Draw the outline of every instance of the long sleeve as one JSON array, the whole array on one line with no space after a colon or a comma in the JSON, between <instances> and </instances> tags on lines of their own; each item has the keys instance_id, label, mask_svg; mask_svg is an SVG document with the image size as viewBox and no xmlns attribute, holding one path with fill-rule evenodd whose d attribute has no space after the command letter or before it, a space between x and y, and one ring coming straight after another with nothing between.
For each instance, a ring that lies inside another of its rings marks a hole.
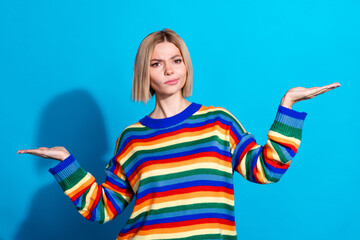
<instances>
[{"instance_id":1,"label":"long sleeve","mask_svg":"<svg viewBox=\"0 0 360 240\"><path fill-rule=\"evenodd\" d=\"M291 162L291 160L297 152L301 139L303 122L307 114L304 112L298 112L294 110L286 108L280 105L274 122L271 127L267 135L268 139L264 146L258 145L253 135L248 132L246 132L242 125L235 118L230 128L230 141L232 156L233 171L239 172L243 177L252 182L263 184L277 182L287 170Z\"/></svg>"},{"instance_id":2,"label":"long sleeve","mask_svg":"<svg viewBox=\"0 0 360 240\"><path fill-rule=\"evenodd\" d=\"M104 223L113 219L126 207L133 197L133 191L120 165L116 159L116 155L111 159L105 171L106 175L105 183L101 184L96 183L95 178L89 173L84 170L71 154L68 158L61 162L53 168L49 169L50 172L55 178L62 188L65 194L72 200L80 214L89 220ZM120 140L118 138L115 151L117 152Z\"/></svg>"}]
</instances>

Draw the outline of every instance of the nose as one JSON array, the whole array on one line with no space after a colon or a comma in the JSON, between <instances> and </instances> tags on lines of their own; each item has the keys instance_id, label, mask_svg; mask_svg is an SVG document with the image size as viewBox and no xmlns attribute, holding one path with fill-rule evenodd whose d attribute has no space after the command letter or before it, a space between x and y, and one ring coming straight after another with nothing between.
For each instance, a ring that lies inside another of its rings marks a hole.
<instances>
[{"instance_id":1,"label":"nose","mask_svg":"<svg viewBox=\"0 0 360 240\"><path fill-rule=\"evenodd\" d=\"M170 64L166 64L165 67L165 73L164 71L165 75L169 75L173 74L173 69L171 65Z\"/></svg>"}]
</instances>

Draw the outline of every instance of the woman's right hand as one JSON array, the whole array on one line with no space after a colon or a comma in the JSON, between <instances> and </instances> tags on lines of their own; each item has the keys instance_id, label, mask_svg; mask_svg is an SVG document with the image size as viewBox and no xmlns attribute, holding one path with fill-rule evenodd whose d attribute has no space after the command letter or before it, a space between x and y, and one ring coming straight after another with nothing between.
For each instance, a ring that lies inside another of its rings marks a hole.
<instances>
[{"instance_id":1,"label":"woman's right hand","mask_svg":"<svg viewBox=\"0 0 360 240\"><path fill-rule=\"evenodd\" d=\"M63 147L53 147L51 148L41 147L37 149L30 149L18 150L17 153L20 154L30 154L44 158L53 159L61 161L65 160L71 154Z\"/></svg>"}]
</instances>

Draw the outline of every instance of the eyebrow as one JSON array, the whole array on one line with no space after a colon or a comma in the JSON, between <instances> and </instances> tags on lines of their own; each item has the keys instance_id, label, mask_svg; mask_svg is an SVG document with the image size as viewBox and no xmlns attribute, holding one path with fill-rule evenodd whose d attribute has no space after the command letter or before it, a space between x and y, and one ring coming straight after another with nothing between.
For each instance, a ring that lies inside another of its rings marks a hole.
<instances>
[{"instance_id":1,"label":"eyebrow","mask_svg":"<svg viewBox=\"0 0 360 240\"><path fill-rule=\"evenodd\" d=\"M169 59L173 59L179 57L183 57L180 55L176 55L172 57ZM163 59L152 59L149 61L163 61Z\"/></svg>"}]
</instances>

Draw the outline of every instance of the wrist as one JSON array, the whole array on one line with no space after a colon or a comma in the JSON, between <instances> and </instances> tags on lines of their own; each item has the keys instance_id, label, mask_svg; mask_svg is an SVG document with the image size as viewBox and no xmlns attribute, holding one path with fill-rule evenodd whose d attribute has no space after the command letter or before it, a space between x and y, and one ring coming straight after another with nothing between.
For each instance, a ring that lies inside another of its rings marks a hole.
<instances>
[{"instance_id":1,"label":"wrist","mask_svg":"<svg viewBox=\"0 0 360 240\"><path fill-rule=\"evenodd\" d=\"M292 109L292 104L293 106L294 102L292 102L286 94L285 95L282 99L280 105L287 108Z\"/></svg>"},{"instance_id":2,"label":"wrist","mask_svg":"<svg viewBox=\"0 0 360 240\"><path fill-rule=\"evenodd\" d=\"M69 153L65 153L61 155L60 159L57 160L62 161L63 161L71 155Z\"/></svg>"}]
</instances>

